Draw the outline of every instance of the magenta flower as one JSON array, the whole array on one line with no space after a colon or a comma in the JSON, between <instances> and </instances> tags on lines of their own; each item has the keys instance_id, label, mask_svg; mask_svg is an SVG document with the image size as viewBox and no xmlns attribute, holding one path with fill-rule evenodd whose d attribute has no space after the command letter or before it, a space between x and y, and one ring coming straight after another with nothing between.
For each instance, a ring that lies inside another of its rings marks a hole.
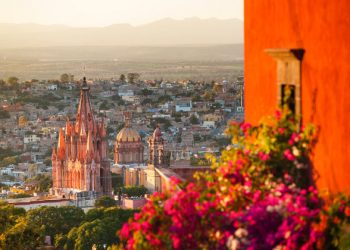
<instances>
[{"instance_id":1,"label":"magenta flower","mask_svg":"<svg viewBox=\"0 0 350 250\"><path fill-rule=\"evenodd\" d=\"M290 149L286 149L284 152L284 154L283 154L285 158L291 161L294 161L296 158L292 153Z\"/></svg>"},{"instance_id":2,"label":"magenta flower","mask_svg":"<svg viewBox=\"0 0 350 250\"><path fill-rule=\"evenodd\" d=\"M263 152L260 151L258 154L258 156L262 161L266 161L270 159L270 158L269 154L267 154Z\"/></svg>"}]
</instances>

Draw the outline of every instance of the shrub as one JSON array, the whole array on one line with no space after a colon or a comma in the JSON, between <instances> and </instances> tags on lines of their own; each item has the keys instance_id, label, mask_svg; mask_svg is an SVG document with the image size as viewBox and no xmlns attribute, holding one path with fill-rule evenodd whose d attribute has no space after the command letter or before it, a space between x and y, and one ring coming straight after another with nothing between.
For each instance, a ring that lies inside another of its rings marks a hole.
<instances>
[{"instance_id":1,"label":"shrub","mask_svg":"<svg viewBox=\"0 0 350 250\"><path fill-rule=\"evenodd\" d=\"M197 175L199 182L184 184L173 178L172 185L173 189L164 193L154 195L141 211L121 229L120 234L126 249L314 249L329 249L347 242L345 223L350 222L350 203L348 199L330 198L327 205L311 183L312 175L308 162L308 157L315 139L315 129L311 126L303 127L299 130L298 124L290 114L277 111L275 117L266 119L256 127L246 123L239 124L232 122L227 130L227 134L232 138L232 144L225 149L218 162L213 156L212 174L206 173ZM181 186L179 191L175 185ZM343 243L338 243L343 239Z\"/></svg>"}]
</instances>

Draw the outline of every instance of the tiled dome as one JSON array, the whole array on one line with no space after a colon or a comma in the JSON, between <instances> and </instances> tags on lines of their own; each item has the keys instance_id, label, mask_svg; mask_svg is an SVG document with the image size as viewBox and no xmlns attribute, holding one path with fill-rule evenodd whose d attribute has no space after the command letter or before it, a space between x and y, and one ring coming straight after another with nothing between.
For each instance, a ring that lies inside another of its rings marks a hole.
<instances>
[{"instance_id":1,"label":"tiled dome","mask_svg":"<svg viewBox=\"0 0 350 250\"><path fill-rule=\"evenodd\" d=\"M124 142L128 141L131 142L136 141L140 141L141 139L141 138L138 132L130 127L125 127L118 133L116 138L117 142Z\"/></svg>"}]
</instances>

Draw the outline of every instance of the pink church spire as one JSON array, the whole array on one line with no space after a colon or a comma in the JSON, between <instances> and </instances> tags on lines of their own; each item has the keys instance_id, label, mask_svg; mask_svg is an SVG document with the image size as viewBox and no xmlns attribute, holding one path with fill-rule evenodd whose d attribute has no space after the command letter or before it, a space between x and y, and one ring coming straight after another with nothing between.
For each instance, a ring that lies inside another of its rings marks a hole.
<instances>
[{"instance_id":1,"label":"pink church spire","mask_svg":"<svg viewBox=\"0 0 350 250\"><path fill-rule=\"evenodd\" d=\"M89 130L87 139L86 156L88 160L90 160L94 158L94 148L92 138L92 132L90 131Z\"/></svg>"},{"instance_id":2,"label":"pink church spire","mask_svg":"<svg viewBox=\"0 0 350 250\"><path fill-rule=\"evenodd\" d=\"M66 123L66 127L65 132L67 136L70 136L72 133L72 128L71 124L69 120L69 117L67 117Z\"/></svg>"},{"instance_id":3,"label":"pink church spire","mask_svg":"<svg viewBox=\"0 0 350 250\"><path fill-rule=\"evenodd\" d=\"M80 99L77 112L75 128L76 132L79 133L84 123L85 127L85 131L94 131L96 125L94 119L93 111L92 106L90 100L90 95L89 91L90 89L88 85L87 84L85 76L83 79L83 83L81 89L80 95Z\"/></svg>"},{"instance_id":4,"label":"pink church spire","mask_svg":"<svg viewBox=\"0 0 350 250\"><path fill-rule=\"evenodd\" d=\"M62 128L60 128L59 133L58 143L57 150L57 156L59 160L64 160L65 158L65 150L66 146L65 144L64 133Z\"/></svg>"}]
</instances>

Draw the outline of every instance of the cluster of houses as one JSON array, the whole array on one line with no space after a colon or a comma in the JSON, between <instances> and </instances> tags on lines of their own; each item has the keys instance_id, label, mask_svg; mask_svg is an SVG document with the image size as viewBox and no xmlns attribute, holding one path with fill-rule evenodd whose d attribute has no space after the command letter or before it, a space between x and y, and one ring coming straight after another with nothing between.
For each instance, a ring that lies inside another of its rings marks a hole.
<instances>
[{"instance_id":1,"label":"cluster of houses","mask_svg":"<svg viewBox=\"0 0 350 250\"><path fill-rule=\"evenodd\" d=\"M133 126L140 134L147 148L146 140L157 124L162 127L163 136L167 141L167 150L172 152L172 161L185 161L189 164L191 157L208 152L217 152L220 145L215 144L215 139L222 137L228 119L242 120L244 115L243 104L243 78L239 77L235 82L222 81L222 82L210 83L186 81L171 82L163 81L139 81L133 84L116 80L91 80L87 82L90 88L92 107L97 112L96 116L106 120L109 146L113 148L115 138L124 121L123 116L125 111L132 112ZM0 168L0 182L13 181L19 182L33 175L23 165L37 165L37 173L51 173L51 163L50 159L52 147L57 144L57 140L59 128L64 127L67 116L74 121L79 97L79 83L67 83L39 81L35 81L28 84L20 84L20 89L1 91L0 98L0 109L9 112L10 118L1 119L0 130L0 148L8 148L16 154L16 161ZM24 96L30 96L30 99L20 98Z\"/></svg>"}]
</instances>

